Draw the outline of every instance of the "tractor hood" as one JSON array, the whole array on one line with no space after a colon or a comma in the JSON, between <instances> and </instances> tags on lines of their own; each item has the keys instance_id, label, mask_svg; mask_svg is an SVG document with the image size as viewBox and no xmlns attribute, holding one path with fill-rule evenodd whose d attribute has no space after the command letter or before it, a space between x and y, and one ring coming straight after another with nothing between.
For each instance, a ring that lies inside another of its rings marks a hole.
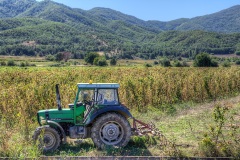
<instances>
[{"instance_id":1,"label":"tractor hood","mask_svg":"<svg viewBox=\"0 0 240 160\"><path fill-rule=\"evenodd\" d=\"M73 123L74 119L73 118L73 110L69 109L64 109L60 110L56 109L49 109L47 110L42 110L38 111L37 115L39 124L42 125L47 124L47 120L49 120L57 122L69 122Z\"/></svg>"}]
</instances>

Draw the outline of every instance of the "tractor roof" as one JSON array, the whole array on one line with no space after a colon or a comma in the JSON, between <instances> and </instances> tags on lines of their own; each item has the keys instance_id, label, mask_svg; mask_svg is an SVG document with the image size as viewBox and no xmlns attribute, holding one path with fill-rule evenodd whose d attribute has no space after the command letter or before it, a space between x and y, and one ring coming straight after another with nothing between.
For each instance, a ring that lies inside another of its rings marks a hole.
<instances>
[{"instance_id":1,"label":"tractor roof","mask_svg":"<svg viewBox=\"0 0 240 160\"><path fill-rule=\"evenodd\" d=\"M105 89L110 88L118 88L121 86L117 83L78 83L78 88L90 89L93 88L101 88Z\"/></svg>"}]
</instances>

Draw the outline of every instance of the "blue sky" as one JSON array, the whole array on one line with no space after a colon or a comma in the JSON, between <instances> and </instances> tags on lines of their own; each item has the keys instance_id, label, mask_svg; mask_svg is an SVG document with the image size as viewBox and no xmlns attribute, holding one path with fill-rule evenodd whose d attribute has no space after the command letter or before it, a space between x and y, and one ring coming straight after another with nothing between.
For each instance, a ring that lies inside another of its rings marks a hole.
<instances>
[{"instance_id":1,"label":"blue sky","mask_svg":"<svg viewBox=\"0 0 240 160\"><path fill-rule=\"evenodd\" d=\"M53 1L64 4L73 8L80 8L86 10L91 9L95 7L101 7L110 8L121 12L130 15L134 16L143 20L156 20L165 21L174 20L180 18L190 18L204 15L214 13L232 6L240 4L240 0L53 0Z\"/></svg>"}]
</instances>

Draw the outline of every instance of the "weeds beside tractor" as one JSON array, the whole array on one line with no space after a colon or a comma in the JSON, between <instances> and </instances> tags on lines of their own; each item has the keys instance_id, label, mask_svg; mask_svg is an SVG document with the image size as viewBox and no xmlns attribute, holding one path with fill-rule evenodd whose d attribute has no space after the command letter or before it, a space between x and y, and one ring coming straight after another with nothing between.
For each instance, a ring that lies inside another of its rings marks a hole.
<instances>
[{"instance_id":1,"label":"weeds beside tractor","mask_svg":"<svg viewBox=\"0 0 240 160\"><path fill-rule=\"evenodd\" d=\"M57 109L41 110L37 113L37 118L40 126L34 131L33 139L44 152L54 151L59 147L61 143L66 143L66 137L73 139L82 139L91 138L96 146L102 149L108 146L119 147L123 147L127 145L132 135L143 135L148 133L159 134L161 133L152 125L146 124L134 118L127 107L120 103L118 93L119 84L115 83L77 83L78 89L75 100L73 104L69 104L69 108L62 108L58 85L56 85L57 103L58 107ZM133 122L132 127L127 119L132 119Z\"/></svg>"}]
</instances>

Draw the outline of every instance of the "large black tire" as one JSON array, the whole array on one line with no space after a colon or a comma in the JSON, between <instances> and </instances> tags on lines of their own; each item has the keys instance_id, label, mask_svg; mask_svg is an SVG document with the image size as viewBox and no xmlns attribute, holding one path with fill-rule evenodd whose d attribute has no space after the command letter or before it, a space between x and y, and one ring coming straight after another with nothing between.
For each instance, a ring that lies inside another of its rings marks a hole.
<instances>
[{"instance_id":1,"label":"large black tire","mask_svg":"<svg viewBox=\"0 0 240 160\"><path fill-rule=\"evenodd\" d=\"M44 152L52 152L56 150L59 146L61 141L60 139L60 135L59 134L55 129L48 126L43 126L45 127L40 127L35 130L33 137L33 139L35 143L39 148L41 150Z\"/></svg>"},{"instance_id":2,"label":"large black tire","mask_svg":"<svg viewBox=\"0 0 240 160\"><path fill-rule=\"evenodd\" d=\"M107 113L98 118L93 125L91 131L91 137L94 143L98 148L103 149L107 146L119 147L123 147L126 146L129 141L131 137L131 127L129 123L126 119L126 118L119 114L113 113Z\"/></svg>"}]
</instances>

